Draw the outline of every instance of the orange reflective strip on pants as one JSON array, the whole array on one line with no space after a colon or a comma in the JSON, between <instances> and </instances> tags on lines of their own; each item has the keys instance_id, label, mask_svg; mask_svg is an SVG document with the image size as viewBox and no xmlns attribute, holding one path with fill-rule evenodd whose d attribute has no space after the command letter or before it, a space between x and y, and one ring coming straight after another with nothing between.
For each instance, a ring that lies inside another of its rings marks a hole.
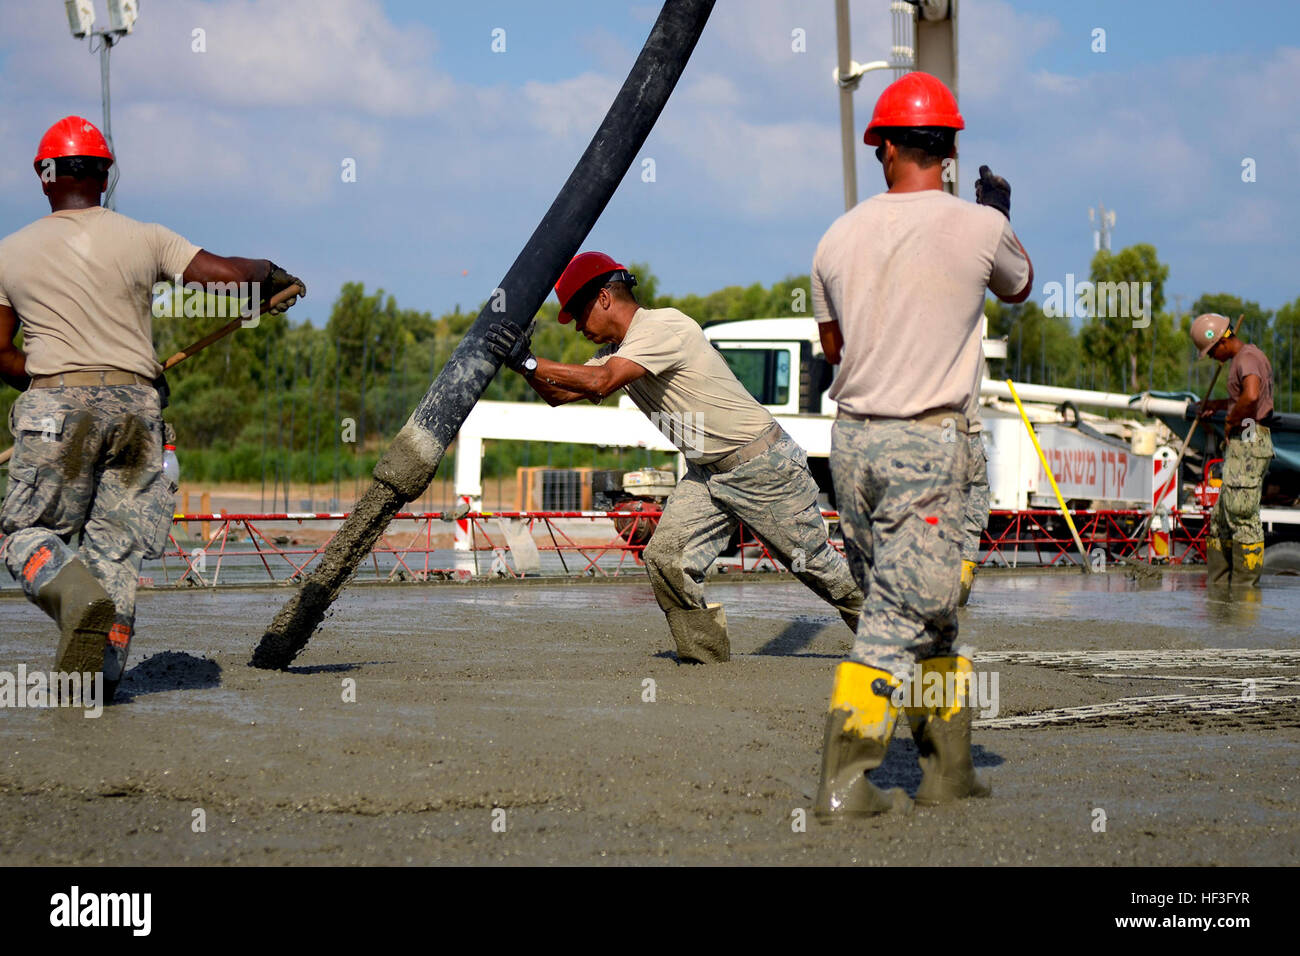
<instances>
[{"instance_id":1,"label":"orange reflective strip on pants","mask_svg":"<svg viewBox=\"0 0 1300 956\"><path fill-rule=\"evenodd\" d=\"M41 547L30 557L23 570L23 576L29 583L33 581L36 575L44 565L48 563L53 556L52 551L47 547Z\"/></svg>"},{"instance_id":2,"label":"orange reflective strip on pants","mask_svg":"<svg viewBox=\"0 0 1300 956\"><path fill-rule=\"evenodd\" d=\"M119 649L125 649L129 644L131 636L131 630L130 626L118 623L114 623L109 633L108 639L111 645Z\"/></svg>"}]
</instances>

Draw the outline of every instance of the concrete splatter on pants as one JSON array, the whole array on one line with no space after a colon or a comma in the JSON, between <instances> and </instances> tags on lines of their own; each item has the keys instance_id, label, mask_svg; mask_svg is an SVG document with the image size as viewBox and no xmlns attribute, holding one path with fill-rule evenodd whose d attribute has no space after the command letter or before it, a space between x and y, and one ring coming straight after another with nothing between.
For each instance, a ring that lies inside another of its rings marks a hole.
<instances>
[{"instance_id":1,"label":"concrete splatter on pants","mask_svg":"<svg viewBox=\"0 0 1300 956\"><path fill-rule=\"evenodd\" d=\"M769 450L725 473L709 475L688 460L688 472L673 491L643 556L658 603L664 611L705 608L703 582L708 569L726 545L739 521L766 546L770 554L787 567L805 584L849 619L857 616L863 598L845 560L828 541L825 524L817 504L818 487L807 466L806 453L786 435Z\"/></svg>"},{"instance_id":2,"label":"concrete splatter on pants","mask_svg":"<svg viewBox=\"0 0 1300 956\"><path fill-rule=\"evenodd\" d=\"M967 465L963 533L961 551L961 559L978 563L982 532L988 527L990 495L988 480L987 460L981 431L972 433L968 436L969 452Z\"/></svg>"},{"instance_id":3,"label":"concrete splatter on pants","mask_svg":"<svg viewBox=\"0 0 1300 956\"><path fill-rule=\"evenodd\" d=\"M157 391L146 385L32 388L19 397L10 412L10 426L15 442L7 492L0 513L6 565L30 599L74 557L80 557L113 600L116 609L115 624L105 654L104 679L119 680L126 663L135 614L136 593L142 559L159 556L166 546L176 487L162 475L163 427ZM27 563L44 546L53 556L37 569ZM71 547L74 536L80 536L79 550Z\"/></svg>"},{"instance_id":4,"label":"concrete splatter on pants","mask_svg":"<svg viewBox=\"0 0 1300 956\"><path fill-rule=\"evenodd\" d=\"M1225 542L1235 541L1245 545L1264 542L1264 533L1260 517L1260 509L1263 481L1274 453L1270 428L1256 425L1251 440L1241 437L1233 437L1229 441L1222 467L1222 483L1219 496L1211 514L1209 535Z\"/></svg>"},{"instance_id":5,"label":"concrete splatter on pants","mask_svg":"<svg viewBox=\"0 0 1300 956\"><path fill-rule=\"evenodd\" d=\"M899 420L862 422L840 419L833 426L830 462L850 566L864 593L863 610L850 660L896 674L910 674L917 660L953 654L958 627L956 611L960 585L960 549L969 451L964 417L955 412L952 417L960 424L959 433L932 424Z\"/></svg>"}]
</instances>

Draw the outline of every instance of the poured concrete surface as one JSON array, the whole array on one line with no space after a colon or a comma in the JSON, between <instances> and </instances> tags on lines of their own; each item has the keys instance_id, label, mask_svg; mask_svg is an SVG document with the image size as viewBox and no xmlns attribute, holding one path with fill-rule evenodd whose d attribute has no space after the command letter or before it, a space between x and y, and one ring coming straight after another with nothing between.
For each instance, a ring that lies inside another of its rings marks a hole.
<instances>
[{"instance_id":1,"label":"poured concrete surface","mask_svg":"<svg viewBox=\"0 0 1300 956\"><path fill-rule=\"evenodd\" d=\"M1169 573L1160 581L1033 572L981 574L961 634L991 661L975 669L998 673L999 713L974 733L976 763L993 781L993 798L829 829L808 818L818 769L823 717L834 666L848 646L849 632L831 611L793 580L716 581L708 594L726 605L735 658L727 666L677 666L664 621L645 583L353 586L288 674L245 666L256 640L287 595L286 589L144 592L123 701L90 721L74 711L0 710L0 863L223 864L475 863L1269 864L1300 863L1300 579L1272 577L1254 602L1230 604L1207 596L1200 573ZM0 598L0 670L51 667L55 632L40 612L17 597ZM920 777L906 730L874 778L914 789ZM1147 701L1154 696L1204 700L1196 706ZM355 703L344 701L347 681L355 681ZM1030 726L998 726L1019 717Z\"/></svg>"}]
</instances>

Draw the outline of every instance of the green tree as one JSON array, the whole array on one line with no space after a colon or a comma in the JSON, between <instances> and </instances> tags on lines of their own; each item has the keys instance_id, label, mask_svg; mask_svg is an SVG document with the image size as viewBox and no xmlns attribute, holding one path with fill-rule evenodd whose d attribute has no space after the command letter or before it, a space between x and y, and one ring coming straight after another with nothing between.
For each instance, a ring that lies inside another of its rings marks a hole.
<instances>
[{"instance_id":1,"label":"green tree","mask_svg":"<svg viewBox=\"0 0 1300 956\"><path fill-rule=\"evenodd\" d=\"M1139 357L1151 352L1151 337L1158 334L1159 323L1155 319L1164 309L1164 283L1169 273L1168 265L1160 262L1155 247L1145 243L1127 247L1116 254L1102 249L1094 255L1089 272L1092 285L1091 306L1080 334L1080 339L1084 354L1103 371L1103 388L1135 392L1139 390ZM1138 302L1133 302L1135 282Z\"/></svg>"}]
</instances>

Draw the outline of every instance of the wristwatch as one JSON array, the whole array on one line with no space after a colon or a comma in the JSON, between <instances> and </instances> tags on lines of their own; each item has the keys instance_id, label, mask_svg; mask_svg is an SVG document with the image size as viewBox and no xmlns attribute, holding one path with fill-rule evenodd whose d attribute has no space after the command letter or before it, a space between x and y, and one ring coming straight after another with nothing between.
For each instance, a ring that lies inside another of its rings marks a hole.
<instances>
[{"instance_id":1,"label":"wristwatch","mask_svg":"<svg viewBox=\"0 0 1300 956\"><path fill-rule=\"evenodd\" d=\"M530 354L525 358L520 367L520 373L526 378L531 378L538 368L538 362L535 356Z\"/></svg>"}]
</instances>

